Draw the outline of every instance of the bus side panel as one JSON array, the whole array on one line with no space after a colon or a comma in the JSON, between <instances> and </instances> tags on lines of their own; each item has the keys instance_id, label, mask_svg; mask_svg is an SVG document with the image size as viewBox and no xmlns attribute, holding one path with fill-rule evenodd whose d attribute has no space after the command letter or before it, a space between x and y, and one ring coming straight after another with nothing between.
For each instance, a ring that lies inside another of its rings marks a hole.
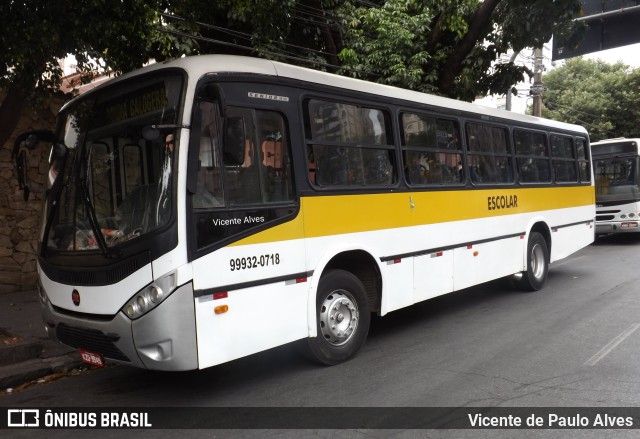
<instances>
[{"instance_id":1,"label":"bus side panel","mask_svg":"<svg viewBox=\"0 0 640 439\"><path fill-rule=\"evenodd\" d=\"M586 223L584 222L576 224L570 225L563 224L563 219L567 217L584 218L594 218L594 206L587 206L585 207L567 209L564 215L554 215L558 217L553 224L559 224L559 227L552 227L552 231L551 235L552 241L550 260L552 262L562 259L591 244L594 240L595 235L594 222ZM589 232L585 234L585 229Z\"/></svg>"},{"instance_id":2,"label":"bus side panel","mask_svg":"<svg viewBox=\"0 0 640 439\"><path fill-rule=\"evenodd\" d=\"M414 268L412 262L412 258L407 258L399 261L390 261L383 263L382 276L382 286L383 288L381 302L381 316L388 312L406 307L415 303L413 291L413 282ZM386 238L382 237L379 239L383 240Z\"/></svg>"},{"instance_id":3,"label":"bus side panel","mask_svg":"<svg viewBox=\"0 0 640 439\"><path fill-rule=\"evenodd\" d=\"M454 249L454 289L458 290L513 274L522 269L522 260L520 256L523 250L522 240L520 236L512 236L494 241L461 247Z\"/></svg>"},{"instance_id":4,"label":"bus side panel","mask_svg":"<svg viewBox=\"0 0 640 439\"><path fill-rule=\"evenodd\" d=\"M453 291L453 269L454 265L453 250L446 250L444 251L438 251L413 258L414 272L414 303L438 296Z\"/></svg>"},{"instance_id":5,"label":"bus side panel","mask_svg":"<svg viewBox=\"0 0 640 439\"><path fill-rule=\"evenodd\" d=\"M196 299L196 327L198 342L199 368L203 368L218 364L278 346L308 336L307 314L309 282L304 281L307 272L304 255L304 239L290 239L301 235L301 222L293 221L253 235L249 238L260 243L245 244L249 239L232 244L193 261L193 280ZM270 241L265 240L266 235L277 237ZM228 310L223 312L222 306L227 306Z\"/></svg>"},{"instance_id":6,"label":"bus side panel","mask_svg":"<svg viewBox=\"0 0 640 439\"><path fill-rule=\"evenodd\" d=\"M284 344L292 341L307 337L307 306L308 282L298 283L294 280L229 291L226 298L215 300L212 294L196 298L196 311L199 367L203 368L223 363ZM216 308L222 306L228 306L228 311L217 315Z\"/></svg>"},{"instance_id":7,"label":"bus side panel","mask_svg":"<svg viewBox=\"0 0 640 439\"><path fill-rule=\"evenodd\" d=\"M352 251L361 251L371 256L376 263L382 277L382 297L380 314L384 315L388 312L408 306L414 303L413 294L413 265L410 257L395 261L379 262L382 256L393 254L416 237L405 229L399 229L382 230L317 237L306 239L306 258L308 262L309 270L313 270L314 274L318 276L314 285L319 282L319 278L325 271L326 267L335 256ZM318 288L312 288L310 302L310 325L315 329L315 305L313 301Z\"/></svg>"}]
</instances>

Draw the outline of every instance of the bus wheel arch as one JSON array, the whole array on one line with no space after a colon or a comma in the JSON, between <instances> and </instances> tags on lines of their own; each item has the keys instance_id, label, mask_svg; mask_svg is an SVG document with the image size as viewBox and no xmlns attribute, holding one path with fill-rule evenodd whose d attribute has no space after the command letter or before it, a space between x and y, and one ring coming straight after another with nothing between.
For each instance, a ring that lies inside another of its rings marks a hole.
<instances>
[{"instance_id":1,"label":"bus wheel arch","mask_svg":"<svg viewBox=\"0 0 640 439\"><path fill-rule=\"evenodd\" d=\"M526 270L521 273L516 280L519 288L525 291L537 291L543 288L546 281L549 269L551 250L551 234L549 228L543 223L536 223L529 232L526 246L525 261Z\"/></svg>"},{"instance_id":2,"label":"bus wheel arch","mask_svg":"<svg viewBox=\"0 0 640 439\"><path fill-rule=\"evenodd\" d=\"M372 310L377 312L380 308L381 279L379 270L373 258L369 253L358 249L341 253L333 257L324 268L317 286L314 304L314 317L317 333L315 337L311 337L307 340L308 352L313 359L325 365L333 365L341 363L355 356L367 338Z\"/></svg>"},{"instance_id":3,"label":"bus wheel arch","mask_svg":"<svg viewBox=\"0 0 640 439\"><path fill-rule=\"evenodd\" d=\"M379 313L381 309L382 279L380 270L373 256L369 253L363 250L352 250L345 251L336 255L328 262L323 271L323 275L329 270L334 269L338 269L347 271L353 274L362 282L368 297L370 311Z\"/></svg>"},{"instance_id":4,"label":"bus wheel arch","mask_svg":"<svg viewBox=\"0 0 640 439\"><path fill-rule=\"evenodd\" d=\"M548 250L549 256L551 255L552 246L552 242L551 231L547 224L541 221L533 224L529 232L529 235L535 232L540 233L543 237L545 239Z\"/></svg>"}]
</instances>

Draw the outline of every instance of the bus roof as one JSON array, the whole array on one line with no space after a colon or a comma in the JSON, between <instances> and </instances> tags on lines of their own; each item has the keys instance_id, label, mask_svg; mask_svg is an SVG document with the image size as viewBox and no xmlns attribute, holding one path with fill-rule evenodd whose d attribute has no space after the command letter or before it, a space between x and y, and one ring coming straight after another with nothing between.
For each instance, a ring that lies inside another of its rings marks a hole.
<instances>
[{"instance_id":1,"label":"bus roof","mask_svg":"<svg viewBox=\"0 0 640 439\"><path fill-rule=\"evenodd\" d=\"M634 142L638 143L640 142L640 138L629 138L622 137L618 138L604 139L603 140L596 142L591 143L591 145L602 145L615 143L619 143Z\"/></svg>"},{"instance_id":2,"label":"bus roof","mask_svg":"<svg viewBox=\"0 0 640 439\"><path fill-rule=\"evenodd\" d=\"M542 125L558 129L578 132L586 135L588 131L584 127L552 120L496 109L462 101L391 86L348 77L264 59L232 55L196 55L153 64L122 75L99 86L87 92L89 94L125 79L149 72L172 67L184 69L193 77L198 78L211 73L251 73L286 78L351 90L402 100L420 103L427 105L465 112L485 115L517 122Z\"/></svg>"},{"instance_id":3,"label":"bus roof","mask_svg":"<svg viewBox=\"0 0 640 439\"><path fill-rule=\"evenodd\" d=\"M638 154L638 146L640 143L640 139L636 138L617 138L607 139L597 142L591 143L593 156L605 157L623 154Z\"/></svg>"}]
</instances>

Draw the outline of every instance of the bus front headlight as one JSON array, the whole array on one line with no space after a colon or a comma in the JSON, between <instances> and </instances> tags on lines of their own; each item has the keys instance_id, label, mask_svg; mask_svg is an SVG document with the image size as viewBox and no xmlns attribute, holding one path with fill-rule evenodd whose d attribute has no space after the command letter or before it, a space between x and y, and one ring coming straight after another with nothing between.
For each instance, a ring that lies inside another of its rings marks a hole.
<instances>
[{"instance_id":1,"label":"bus front headlight","mask_svg":"<svg viewBox=\"0 0 640 439\"><path fill-rule=\"evenodd\" d=\"M122 310L129 318L133 320L140 317L156 307L170 295L176 288L176 272L174 271L158 279L144 288L131 298L125 305Z\"/></svg>"},{"instance_id":2,"label":"bus front headlight","mask_svg":"<svg viewBox=\"0 0 640 439\"><path fill-rule=\"evenodd\" d=\"M38 296L40 300L43 305L47 305L49 301L46 291L39 277L36 282L36 287L38 292Z\"/></svg>"}]
</instances>

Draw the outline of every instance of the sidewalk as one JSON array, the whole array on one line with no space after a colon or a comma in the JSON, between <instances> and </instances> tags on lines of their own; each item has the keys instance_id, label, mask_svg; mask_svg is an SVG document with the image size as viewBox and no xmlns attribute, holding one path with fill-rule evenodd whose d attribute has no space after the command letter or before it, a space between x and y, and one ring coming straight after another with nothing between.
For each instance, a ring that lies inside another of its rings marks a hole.
<instances>
[{"instance_id":1,"label":"sidewalk","mask_svg":"<svg viewBox=\"0 0 640 439\"><path fill-rule=\"evenodd\" d=\"M48 337L45 331L40 309L38 294L36 290L10 293L0 293L0 395L4 392L11 393L12 389L25 383L56 373L65 373L83 364L77 351L61 344Z\"/></svg>"}]
</instances>

